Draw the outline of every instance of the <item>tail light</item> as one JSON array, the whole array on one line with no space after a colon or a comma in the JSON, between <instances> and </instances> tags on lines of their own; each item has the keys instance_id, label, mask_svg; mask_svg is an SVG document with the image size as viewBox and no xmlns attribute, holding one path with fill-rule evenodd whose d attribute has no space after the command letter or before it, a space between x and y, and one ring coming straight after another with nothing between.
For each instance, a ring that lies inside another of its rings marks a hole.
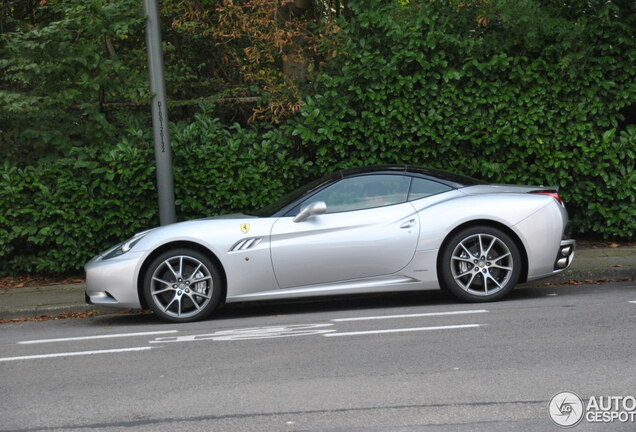
<instances>
[{"instance_id":1,"label":"tail light","mask_svg":"<svg viewBox=\"0 0 636 432\"><path fill-rule=\"evenodd\" d=\"M532 191L529 193L545 195L553 197L559 204L564 205L564 203L557 191L551 190L553 191L543 190L534 190L536 191Z\"/></svg>"}]
</instances>

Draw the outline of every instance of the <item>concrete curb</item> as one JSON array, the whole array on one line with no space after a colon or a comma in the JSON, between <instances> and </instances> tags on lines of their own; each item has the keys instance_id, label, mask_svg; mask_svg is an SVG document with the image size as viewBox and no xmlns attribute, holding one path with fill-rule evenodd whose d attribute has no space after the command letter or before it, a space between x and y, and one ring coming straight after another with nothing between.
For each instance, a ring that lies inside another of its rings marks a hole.
<instances>
[{"instance_id":1,"label":"concrete curb","mask_svg":"<svg viewBox=\"0 0 636 432\"><path fill-rule=\"evenodd\" d=\"M6 319L45 316L54 316L71 313L84 313L96 310L95 306L86 304L82 305L78 304L68 304L70 305L48 306L43 306L20 308L10 311L0 310L0 319Z\"/></svg>"},{"instance_id":2,"label":"concrete curb","mask_svg":"<svg viewBox=\"0 0 636 432\"><path fill-rule=\"evenodd\" d=\"M618 268L614 269L580 270L568 270L558 275L522 284L518 287L536 287L550 285L564 285L571 281L583 282L588 281L597 281L604 280L613 281L636 280L636 270L633 268Z\"/></svg>"},{"instance_id":3,"label":"concrete curb","mask_svg":"<svg viewBox=\"0 0 636 432\"><path fill-rule=\"evenodd\" d=\"M6 290L0 290L0 319L27 318L42 316L56 316L61 314L82 313L94 311L107 312L115 312L115 310L98 306L85 304L84 298L85 284L57 285L17 288Z\"/></svg>"}]
</instances>

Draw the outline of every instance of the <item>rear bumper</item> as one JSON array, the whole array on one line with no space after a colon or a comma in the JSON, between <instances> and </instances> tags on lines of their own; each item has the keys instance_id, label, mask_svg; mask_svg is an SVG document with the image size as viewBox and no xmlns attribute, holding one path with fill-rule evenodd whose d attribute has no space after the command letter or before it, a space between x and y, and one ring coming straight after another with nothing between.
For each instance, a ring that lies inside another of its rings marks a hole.
<instances>
[{"instance_id":1,"label":"rear bumper","mask_svg":"<svg viewBox=\"0 0 636 432\"><path fill-rule=\"evenodd\" d=\"M562 240L554 264L554 270L553 274L557 274L567 269L572 263L574 258L576 245L576 240Z\"/></svg>"},{"instance_id":2,"label":"rear bumper","mask_svg":"<svg viewBox=\"0 0 636 432\"><path fill-rule=\"evenodd\" d=\"M552 270L548 272L545 271L540 274L536 274L527 278L527 282L549 277L561 273L570 267L574 259L576 246L576 241L571 239L566 240L561 240L556 252L553 256L553 261Z\"/></svg>"}]
</instances>

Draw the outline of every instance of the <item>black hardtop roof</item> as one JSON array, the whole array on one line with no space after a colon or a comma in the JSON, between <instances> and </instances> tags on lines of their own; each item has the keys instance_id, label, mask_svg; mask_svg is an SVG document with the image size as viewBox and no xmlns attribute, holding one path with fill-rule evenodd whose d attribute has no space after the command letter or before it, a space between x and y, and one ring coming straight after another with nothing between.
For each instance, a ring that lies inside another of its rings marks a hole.
<instances>
[{"instance_id":1,"label":"black hardtop roof","mask_svg":"<svg viewBox=\"0 0 636 432\"><path fill-rule=\"evenodd\" d=\"M375 173L407 173L429 178L447 184L456 188L488 183L468 176L451 173L447 171L431 168L408 165L375 165L371 166L346 169L334 174L334 177L347 177Z\"/></svg>"}]
</instances>

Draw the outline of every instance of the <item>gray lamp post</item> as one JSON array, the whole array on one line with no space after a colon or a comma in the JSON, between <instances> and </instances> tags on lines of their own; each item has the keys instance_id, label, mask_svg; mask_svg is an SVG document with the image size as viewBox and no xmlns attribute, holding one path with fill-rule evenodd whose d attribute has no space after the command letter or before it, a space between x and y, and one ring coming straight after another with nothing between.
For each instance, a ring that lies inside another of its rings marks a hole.
<instances>
[{"instance_id":1,"label":"gray lamp post","mask_svg":"<svg viewBox=\"0 0 636 432\"><path fill-rule=\"evenodd\" d=\"M150 84L150 89L153 94L152 103L152 114L154 146L160 219L160 224L164 225L176 222L174 195L174 184L172 170L172 161L165 84L161 36L158 4L158 0L143 0L145 13L147 18L146 29L146 35Z\"/></svg>"}]
</instances>

